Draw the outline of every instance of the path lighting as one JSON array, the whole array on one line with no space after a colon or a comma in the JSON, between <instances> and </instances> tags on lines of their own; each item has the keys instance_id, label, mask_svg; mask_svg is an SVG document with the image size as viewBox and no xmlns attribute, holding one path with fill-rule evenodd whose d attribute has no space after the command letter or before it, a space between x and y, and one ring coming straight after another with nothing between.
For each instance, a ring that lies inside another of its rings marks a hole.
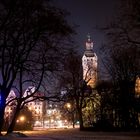
<instances>
[{"instance_id":1,"label":"path lighting","mask_svg":"<svg viewBox=\"0 0 140 140\"><path fill-rule=\"evenodd\" d=\"M70 103L66 103L68 104L66 105L69 110L71 108L71 104Z\"/></svg>"},{"instance_id":2,"label":"path lighting","mask_svg":"<svg viewBox=\"0 0 140 140\"><path fill-rule=\"evenodd\" d=\"M23 116L22 116L19 118L21 122L24 122L25 121L25 117Z\"/></svg>"},{"instance_id":3,"label":"path lighting","mask_svg":"<svg viewBox=\"0 0 140 140\"><path fill-rule=\"evenodd\" d=\"M19 123L19 120L15 121L18 123Z\"/></svg>"},{"instance_id":4,"label":"path lighting","mask_svg":"<svg viewBox=\"0 0 140 140\"><path fill-rule=\"evenodd\" d=\"M29 107L29 110L32 110L32 107Z\"/></svg>"}]
</instances>

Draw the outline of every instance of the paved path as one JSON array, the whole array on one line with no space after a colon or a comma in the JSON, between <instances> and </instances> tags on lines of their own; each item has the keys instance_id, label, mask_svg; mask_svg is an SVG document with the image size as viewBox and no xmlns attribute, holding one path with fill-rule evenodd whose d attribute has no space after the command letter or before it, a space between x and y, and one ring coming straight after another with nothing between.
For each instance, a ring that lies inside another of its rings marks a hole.
<instances>
[{"instance_id":1,"label":"paved path","mask_svg":"<svg viewBox=\"0 0 140 140\"><path fill-rule=\"evenodd\" d=\"M29 137L15 137L5 138L7 137L0 138L0 140L140 140L140 132L134 133L122 132L118 133L102 132L92 132L80 131L77 129L47 129L49 130L32 131L23 131L21 132L25 134Z\"/></svg>"}]
</instances>

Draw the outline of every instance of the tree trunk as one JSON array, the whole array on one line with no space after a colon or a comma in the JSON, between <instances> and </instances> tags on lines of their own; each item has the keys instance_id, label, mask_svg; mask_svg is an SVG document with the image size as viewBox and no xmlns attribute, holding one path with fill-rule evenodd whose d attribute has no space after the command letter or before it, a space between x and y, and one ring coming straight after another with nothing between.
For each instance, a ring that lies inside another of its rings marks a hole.
<instances>
[{"instance_id":1,"label":"tree trunk","mask_svg":"<svg viewBox=\"0 0 140 140\"><path fill-rule=\"evenodd\" d=\"M73 128L75 128L75 124L74 113L72 113L72 122Z\"/></svg>"},{"instance_id":2,"label":"tree trunk","mask_svg":"<svg viewBox=\"0 0 140 140\"><path fill-rule=\"evenodd\" d=\"M84 126L83 127L83 123L82 110L80 109L78 109L79 120L80 124L80 130L83 130Z\"/></svg>"},{"instance_id":3,"label":"tree trunk","mask_svg":"<svg viewBox=\"0 0 140 140\"><path fill-rule=\"evenodd\" d=\"M6 103L6 98L4 92L3 94L1 90L0 95L0 135L3 135L1 133L4 121L4 116Z\"/></svg>"},{"instance_id":4,"label":"tree trunk","mask_svg":"<svg viewBox=\"0 0 140 140\"><path fill-rule=\"evenodd\" d=\"M12 120L7 131L7 134L12 133L16 124L16 122L20 112L20 104L18 104L14 113L13 116Z\"/></svg>"}]
</instances>

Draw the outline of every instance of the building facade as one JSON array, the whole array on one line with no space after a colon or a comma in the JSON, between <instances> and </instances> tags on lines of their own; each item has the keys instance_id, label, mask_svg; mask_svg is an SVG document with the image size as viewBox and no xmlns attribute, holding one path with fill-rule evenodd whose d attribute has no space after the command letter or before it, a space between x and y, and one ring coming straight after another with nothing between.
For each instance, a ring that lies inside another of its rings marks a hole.
<instances>
[{"instance_id":1,"label":"building facade","mask_svg":"<svg viewBox=\"0 0 140 140\"><path fill-rule=\"evenodd\" d=\"M61 112L59 108L59 105L53 103L49 103L45 101L37 99L37 100L32 99L35 97L31 97L26 100L27 103L25 105L32 114L33 120L33 127L34 129L47 128L62 128L66 127L65 124L67 124L67 120L61 115ZM8 127L11 122L14 112L15 109L17 104L15 100L12 102L11 102L6 106L5 111L5 121ZM13 90L11 90L7 99L7 104L10 100L15 99L16 95L17 96ZM30 92L34 92L34 88L30 87L25 91L25 92L23 96L25 97L30 95ZM17 120L17 123L21 123L20 121L25 121L25 124L27 119L26 117L26 113L25 115L19 116ZM33 95L36 97L44 97L44 94L40 92L38 92ZM23 119L24 116L24 120Z\"/></svg>"},{"instance_id":2,"label":"building facade","mask_svg":"<svg viewBox=\"0 0 140 140\"><path fill-rule=\"evenodd\" d=\"M34 125L35 127L38 126L43 126L44 117L45 113L44 111L46 106L46 102L44 101L40 101L39 99L35 100L33 98L35 97L31 97L27 99L27 101L28 103L24 105L32 112L32 116L34 121ZM13 90L11 90L11 93L10 91L8 98L7 96L7 100L6 100L8 104L5 109L5 119L8 123L9 125L11 120L11 119L13 116L13 114L17 104L16 105L16 101L14 99L12 102L8 103L9 101L13 99L17 96ZM39 97L44 96L44 94L38 92L37 94L36 92L34 96ZM26 90L23 96L25 97L29 95L30 93ZM18 119L17 122L19 121Z\"/></svg>"},{"instance_id":3,"label":"building facade","mask_svg":"<svg viewBox=\"0 0 140 140\"><path fill-rule=\"evenodd\" d=\"M135 91L137 96L140 96L140 77L138 77L136 78Z\"/></svg>"},{"instance_id":4,"label":"building facade","mask_svg":"<svg viewBox=\"0 0 140 140\"><path fill-rule=\"evenodd\" d=\"M97 82L97 59L98 59L96 54L93 50L93 41L91 39L90 35L88 35L87 40L85 45L85 49L84 54L82 58L83 74L83 78L87 83L89 85L93 88L94 88Z\"/></svg>"}]
</instances>

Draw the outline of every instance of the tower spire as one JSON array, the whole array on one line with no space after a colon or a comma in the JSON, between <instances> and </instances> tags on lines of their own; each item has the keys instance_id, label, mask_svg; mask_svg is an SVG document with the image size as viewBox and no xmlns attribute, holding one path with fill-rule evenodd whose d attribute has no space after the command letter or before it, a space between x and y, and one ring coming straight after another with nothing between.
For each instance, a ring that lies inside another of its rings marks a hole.
<instances>
[{"instance_id":1,"label":"tower spire","mask_svg":"<svg viewBox=\"0 0 140 140\"><path fill-rule=\"evenodd\" d=\"M89 33L88 33L87 37L88 41L91 41L91 37Z\"/></svg>"},{"instance_id":2,"label":"tower spire","mask_svg":"<svg viewBox=\"0 0 140 140\"><path fill-rule=\"evenodd\" d=\"M91 41L91 37L89 33L88 33L87 37L86 46L86 50L91 50L92 52L93 48L93 42Z\"/></svg>"}]
</instances>

